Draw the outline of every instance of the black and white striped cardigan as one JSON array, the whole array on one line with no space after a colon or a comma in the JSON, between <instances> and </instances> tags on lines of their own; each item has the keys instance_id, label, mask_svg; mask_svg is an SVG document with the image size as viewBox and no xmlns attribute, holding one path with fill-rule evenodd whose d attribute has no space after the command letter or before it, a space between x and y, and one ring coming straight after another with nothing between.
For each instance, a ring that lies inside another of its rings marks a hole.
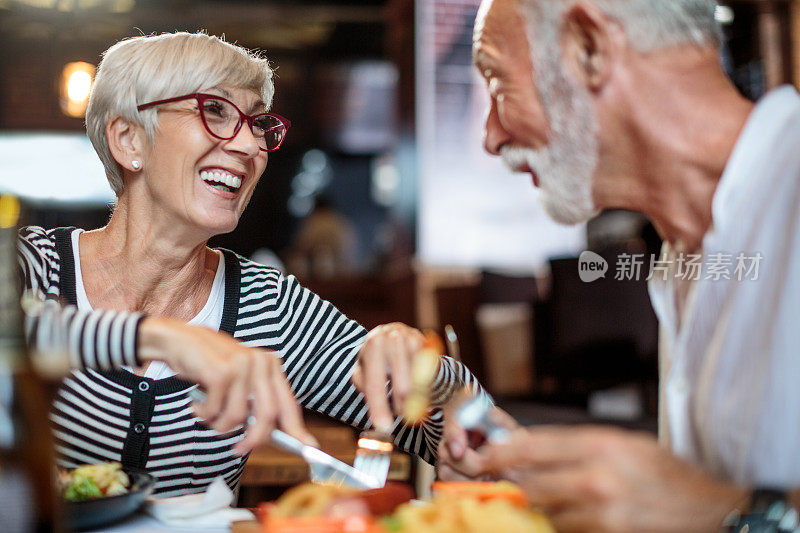
<instances>
[{"instance_id":1,"label":"black and white striped cardigan","mask_svg":"<svg viewBox=\"0 0 800 533\"><path fill-rule=\"evenodd\" d=\"M136 356L137 327L144 315L136 313L76 310L74 257L70 235L73 228L45 229L30 226L20 231L18 250L27 288L69 305L60 316L67 329L73 370L60 387L51 412L58 462L66 468L113 459L127 466L146 469L157 478L156 493L162 497L202 491L216 476L223 476L233 489L237 484L247 458L232 454L229 447L243 437L242 427L223 435L208 429L192 414L187 392L193 385L176 377L158 380L141 377L120 368L124 365L141 366ZM367 330L297 282L294 278L225 250L221 250L225 261L225 294L221 328L246 345L272 349L283 359L282 367L300 404L363 430L368 426L368 413L363 397L350 382L357 353L364 341ZM432 408L424 424L414 427L396 424L395 439L397 446L432 463L443 425L441 409ZM464 366L445 357L435 387L440 391L457 379L483 394L480 385ZM38 324L32 319L28 325L30 338L35 342Z\"/></svg>"}]
</instances>

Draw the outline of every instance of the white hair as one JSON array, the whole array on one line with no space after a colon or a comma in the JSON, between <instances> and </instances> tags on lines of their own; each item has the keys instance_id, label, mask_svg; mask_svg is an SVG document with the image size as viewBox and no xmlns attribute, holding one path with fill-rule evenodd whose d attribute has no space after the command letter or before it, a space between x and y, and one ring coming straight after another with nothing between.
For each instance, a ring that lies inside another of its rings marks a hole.
<instances>
[{"instance_id":1,"label":"white hair","mask_svg":"<svg viewBox=\"0 0 800 533\"><path fill-rule=\"evenodd\" d=\"M541 192L540 201L548 215L557 222L570 225L587 221L599 213L592 198L592 180L599 160L598 119L588 90L571 77L560 60L561 48L557 38L542 39L540 46L532 46L532 60L536 74L535 82L549 121L548 144L537 149L515 145L505 145L501 151L504 162L513 170L519 170L526 165L538 175Z\"/></svg>"},{"instance_id":2,"label":"white hair","mask_svg":"<svg viewBox=\"0 0 800 533\"><path fill-rule=\"evenodd\" d=\"M722 40L720 27L715 18L716 0L588 0L607 15L619 22L632 46L638 50L644 52L681 45L719 46ZM534 25L532 38L537 38L536 34L544 26L558 26L558 20L562 13L577 1L575 0L522 0L529 20Z\"/></svg>"},{"instance_id":3,"label":"white hair","mask_svg":"<svg viewBox=\"0 0 800 533\"><path fill-rule=\"evenodd\" d=\"M535 83L550 124L548 144L538 149L509 145L501 151L504 160L511 169L529 167L538 175L542 194L541 201L547 213L558 222L570 225L588 220L598 212L592 197L592 180L599 160L598 120L590 94L570 76L561 62L560 32L562 15L577 0L522 0L523 13L526 18ZM603 12L620 23L633 47L643 52L680 45L719 46L720 32L714 17L716 2L712 0L588 0Z\"/></svg>"},{"instance_id":4,"label":"white hair","mask_svg":"<svg viewBox=\"0 0 800 533\"><path fill-rule=\"evenodd\" d=\"M105 51L99 67L86 113L86 125L87 133L104 166L108 181L118 197L123 189L122 169L111 153L106 135L106 126L111 119L121 117L143 126L148 142L152 143L158 126L158 116L155 107L138 112L137 105L209 89L216 86L224 85L253 90L259 94L268 109L271 104L274 92L273 73L268 61L258 54L205 33L178 32L158 35L134 37L120 41Z\"/></svg>"}]
</instances>

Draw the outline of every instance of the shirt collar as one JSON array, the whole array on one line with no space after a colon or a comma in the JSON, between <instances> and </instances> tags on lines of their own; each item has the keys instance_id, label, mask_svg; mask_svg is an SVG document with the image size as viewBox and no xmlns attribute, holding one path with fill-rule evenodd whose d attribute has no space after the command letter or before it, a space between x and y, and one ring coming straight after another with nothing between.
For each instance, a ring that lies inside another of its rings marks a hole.
<instances>
[{"instance_id":1,"label":"shirt collar","mask_svg":"<svg viewBox=\"0 0 800 533\"><path fill-rule=\"evenodd\" d=\"M800 106L800 97L794 87L786 85L772 91L760 99L750 114L729 158L712 200L712 227L708 233L713 233L713 227L728 227L729 218L736 215L737 199L745 195L758 175L758 162L765 154L769 154L772 147L780 143L779 137L785 122L793 118L792 109Z\"/></svg>"}]
</instances>

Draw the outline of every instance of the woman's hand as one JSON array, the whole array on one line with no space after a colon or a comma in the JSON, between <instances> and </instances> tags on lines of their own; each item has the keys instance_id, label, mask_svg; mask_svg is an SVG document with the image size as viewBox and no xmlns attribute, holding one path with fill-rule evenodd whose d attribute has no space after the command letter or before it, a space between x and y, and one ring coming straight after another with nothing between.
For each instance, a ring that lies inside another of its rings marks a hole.
<instances>
[{"instance_id":1,"label":"woman's hand","mask_svg":"<svg viewBox=\"0 0 800 533\"><path fill-rule=\"evenodd\" d=\"M542 427L513 432L510 442L500 445L488 445L480 451L482 465L480 473L497 475L520 484L526 492L532 505L542 508L549 516L559 532L586 531L609 532L693 532L718 531L726 514L747 499L747 489L726 483L713 478L702 470L679 459L661 447L653 437L624 430L600 427Z\"/></svg>"},{"instance_id":2,"label":"woman's hand","mask_svg":"<svg viewBox=\"0 0 800 533\"><path fill-rule=\"evenodd\" d=\"M355 386L364 394L370 417L376 429L387 433L391 431L395 417L392 413L402 415L406 400L411 390L412 382L411 378L412 360L422 346L424 336L420 331L401 323L392 323L378 326L370 331L360 351L352 379ZM387 392L387 381L391 381L392 397L390 408Z\"/></svg>"},{"instance_id":3,"label":"woman's hand","mask_svg":"<svg viewBox=\"0 0 800 533\"><path fill-rule=\"evenodd\" d=\"M163 361L187 380L198 384L206 394L206 401L194 406L196 415L208 422L210 428L219 432L229 431L248 421L246 436L232 448L235 453L244 454L259 444L267 441L272 430L277 427L308 444L318 445L305 426L300 408L282 372L279 359L269 351L245 346L229 335L167 318L146 317L139 327L138 356L144 362L155 360Z\"/></svg>"}]
</instances>

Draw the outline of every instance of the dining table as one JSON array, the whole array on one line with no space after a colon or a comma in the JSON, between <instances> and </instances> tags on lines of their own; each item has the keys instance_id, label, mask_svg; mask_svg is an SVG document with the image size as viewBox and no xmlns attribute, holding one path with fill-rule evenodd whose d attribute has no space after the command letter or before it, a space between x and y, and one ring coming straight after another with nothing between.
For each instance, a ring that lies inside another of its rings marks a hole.
<instances>
[{"instance_id":1,"label":"dining table","mask_svg":"<svg viewBox=\"0 0 800 533\"><path fill-rule=\"evenodd\" d=\"M194 528L172 527L164 525L155 518L149 515L139 512L120 522L104 528L87 530L87 533L186 533L189 531L193 531L197 533L239 533L260 531L262 526L255 520L243 522L236 522L231 527L198 529Z\"/></svg>"},{"instance_id":2,"label":"dining table","mask_svg":"<svg viewBox=\"0 0 800 533\"><path fill-rule=\"evenodd\" d=\"M285 490L309 479L308 466L302 458L265 443L251 452L240 480L238 491L238 506L254 511L260 502L274 500ZM254 533L263 531L261 525L255 520L234 522L231 526L221 528L169 527L141 509L118 522L102 528L87 530L93 533L188 533ZM308 429L320 443L322 449L336 458L349 464L353 464L357 443L357 433L352 427L306 410L305 416ZM394 451L392 455L388 480L408 482L411 476L411 459L406 453Z\"/></svg>"}]
</instances>

